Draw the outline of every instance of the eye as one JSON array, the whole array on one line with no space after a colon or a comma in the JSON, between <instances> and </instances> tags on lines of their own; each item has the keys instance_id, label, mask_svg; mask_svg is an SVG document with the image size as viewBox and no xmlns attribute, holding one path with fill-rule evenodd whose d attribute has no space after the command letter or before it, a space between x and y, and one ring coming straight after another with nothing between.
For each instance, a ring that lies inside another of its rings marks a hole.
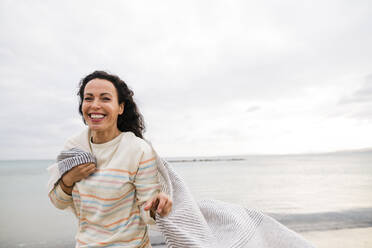
<instances>
[{"instance_id":1,"label":"eye","mask_svg":"<svg viewBox=\"0 0 372 248\"><path fill-rule=\"evenodd\" d=\"M91 97L86 97L85 96L84 101L90 101L94 99Z\"/></svg>"},{"instance_id":2,"label":"eye","mask_svg":"<svg viewBox=\"0 0 372 248\"><path fill-rule=\"evenodd\" d=\"M110 101L111 99L107 97L104 97L103 100L106 101Z\"/></svg>"}]
</instances>

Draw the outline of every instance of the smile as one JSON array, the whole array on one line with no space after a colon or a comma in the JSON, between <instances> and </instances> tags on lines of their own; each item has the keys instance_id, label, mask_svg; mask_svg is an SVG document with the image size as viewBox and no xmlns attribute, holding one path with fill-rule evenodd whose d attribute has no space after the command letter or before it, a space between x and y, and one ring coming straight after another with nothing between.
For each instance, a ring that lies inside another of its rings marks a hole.
<instances>
[{"instance_id":1,"label":"smile","mask_svg":"<svg viewBox=\"0 0 372 248\"><path fill-rule=\"evenodd\" d=\"M104 114L92 113L90 114L88 114L88 115L92 121L101 121L105 116Z\"/></svg>"}]
</instances>

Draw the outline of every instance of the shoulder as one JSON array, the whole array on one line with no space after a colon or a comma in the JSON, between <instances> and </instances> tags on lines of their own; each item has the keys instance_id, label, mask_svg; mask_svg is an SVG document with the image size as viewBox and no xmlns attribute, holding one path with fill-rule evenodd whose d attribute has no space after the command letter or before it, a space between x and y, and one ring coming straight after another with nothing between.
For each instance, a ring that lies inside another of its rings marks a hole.
<instances>
[{"instance_id":1,"label":"shoulder","mask_svg":"<svg viewBox=\"0 0 372 248\"><path fill-rule=\"evenodd\" d=\"M69 137L66 141L64 145L64 150L67 150L73 148L79 148L84 150L89 151L89 130L90 129L86 128L81 131Z\"/></svg>"},{"instance_id":2,"label":"shoulder","mask_svg":"<svg viewBox=\"0 0 372 248\"><path fill-rule=\"evenodd\" d=\"M123 150L124 150L128 151L130 155L131 153L131 158L134 159L136 165L143 166L148 165L146 164L156 159L156 155L151 145L145 140L134 135L134 133L130 132L125 132L122 138L121 143L122 141Z\"/></svg>"},{"instance_id":3,"label":"shoulder","mask_svg":"<svg viewBox=\"0 0 372 248\"><path fill-rule=\"evenodd\" d=\"M133 132L125 132L122 139L124 142L124 140L129 141L132 147L142 153L152 153L152 149L153 150L150 144L145 140L136 136Z\"/></svg>"}]
</instances>

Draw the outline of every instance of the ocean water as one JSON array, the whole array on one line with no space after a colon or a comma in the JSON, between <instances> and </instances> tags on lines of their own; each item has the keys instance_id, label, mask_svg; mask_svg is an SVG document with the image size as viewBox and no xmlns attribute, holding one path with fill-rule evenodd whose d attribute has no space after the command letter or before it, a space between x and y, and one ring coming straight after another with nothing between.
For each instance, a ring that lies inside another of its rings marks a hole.
<instances>
[{"instance_id":1,"label":"ocean water","mask_svg":"<svg viewBox=\"0 0 372 248\"><path fill-rule=\"evenodd\" d=\"M324 230L372 226L372 153L350 153L344 154L274 156L253 156L201 158L170 158L171 163L175 169L184 179L197 199L216 199L240 204L246 207L258 209L274 217L284 224L297 231ZM72 247L77 224L72 214L54 208L47 197L46 184L48 177L46 167L54 161L42 160L24 160L20 161L0 161L0 186L1 200L0 223L0 247Z\"/></svg>"}]
</instances>

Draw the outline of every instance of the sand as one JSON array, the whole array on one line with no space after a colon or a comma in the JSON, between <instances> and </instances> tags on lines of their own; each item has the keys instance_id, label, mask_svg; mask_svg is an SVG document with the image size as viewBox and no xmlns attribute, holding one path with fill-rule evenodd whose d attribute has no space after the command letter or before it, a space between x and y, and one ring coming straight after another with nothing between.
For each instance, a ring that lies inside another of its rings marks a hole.
<instances>
[{"instance_id":1,"label":"sand","mask_svg":"<svg viewBox=\"0 0 372 248\"><path fill-rule=\"evenodd\" d=\"M306 239L313 243L315 247L320 248L372 248L372 227L367 228L363 228L343 229L338 230L318 231L305 232L301 233Z\"/></svg>"},{"instance_id":2,"label":"sand","mask_svg":"<svg viewBox=\"0 0 372 248\"><path fill-rule=\"evenodd\" d=\"M300 233L304 238L308 240L317 248L372 248L372 227L368 228L362 228L344 229L336 230L320 231L302 232ZM154 248L166 248L166 246L162 245L155 245Z\"/></svg>"}]
</instances>

